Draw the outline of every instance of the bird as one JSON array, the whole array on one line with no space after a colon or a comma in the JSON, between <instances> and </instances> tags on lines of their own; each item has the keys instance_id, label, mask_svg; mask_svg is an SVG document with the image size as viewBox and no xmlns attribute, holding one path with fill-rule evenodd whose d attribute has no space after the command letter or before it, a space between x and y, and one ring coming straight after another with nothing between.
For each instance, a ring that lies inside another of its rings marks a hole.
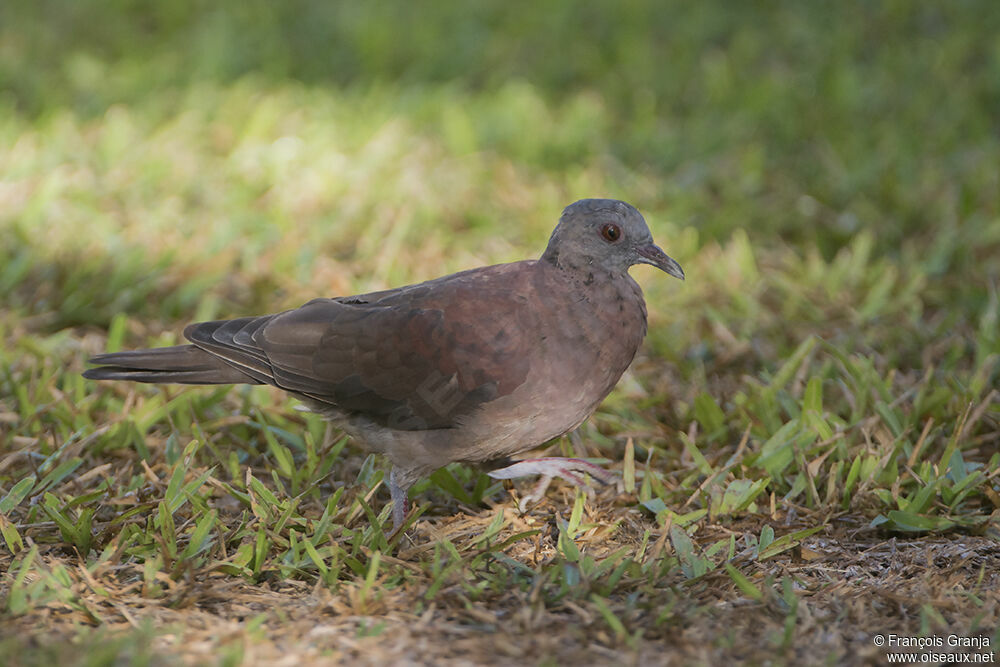
<instances>
[{"instance_id":1,"label":"bird","mask_svg":"<svg viewBox=\"0 0 1000 667\"><path fill-rule=\"evenodd\" d=\"M88 379L197 385L266 384L283 389L372 451L385 455L392 466L388 478L394 532L399 530L407 516L409 487L435 470L455 461L494 467L487 473L498 480L539 474L541 481L529 498L537 500L554 476L582 486L585 472L604 484L616 478L607 470L582 459L547 457L510 462L512 457L574 430L598 408L633 360L647 331L647 311L641 288L628 272L634 264L649 264L683 281L683 268L656 245L642 213L628 203L612 199L584 199L566 206L540 258L474 268L416 284L359 295L314 299L297 308L274 314L189 324L182 332L189 344L96 355L83 376Z\"/></svg>"}]
</instances>

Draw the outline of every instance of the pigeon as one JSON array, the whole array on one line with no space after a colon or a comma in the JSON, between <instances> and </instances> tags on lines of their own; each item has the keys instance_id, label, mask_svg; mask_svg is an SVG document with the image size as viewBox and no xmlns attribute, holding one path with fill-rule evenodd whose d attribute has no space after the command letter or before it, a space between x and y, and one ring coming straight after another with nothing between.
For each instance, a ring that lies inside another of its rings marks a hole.
<instances>
[{"instance_id":1,"label":"pigeon","mask_svg":"<svg viewBox=\"0 0 1000 667\"><path fill-rule=\"evenodd\" d=\"M499 479L539 474L542 481L530 497L535 500L554 476L582 486L585 473L604 483L615 479L607 470L581 459L549 457L522 460L500 468L514 456L572 431L596 410L632 362L647 331L647 312L641 289L627 271L636 263L650 264L683 281L683 268L655 244L643 216L631 204L611 199L583 199L565 208L541 258L471 269L413 285L359 295L315 299L298 308L275 314L190 324L184 331L186 345L102 354L89 360L95 366L82 373L87 379L203 385L228 384L269 384L283 389L391 463L389 482L394 530L401 528L407 513L409 488L417 481L453 461L495 466L488 474Z\"/></svg>"}]
</instances>

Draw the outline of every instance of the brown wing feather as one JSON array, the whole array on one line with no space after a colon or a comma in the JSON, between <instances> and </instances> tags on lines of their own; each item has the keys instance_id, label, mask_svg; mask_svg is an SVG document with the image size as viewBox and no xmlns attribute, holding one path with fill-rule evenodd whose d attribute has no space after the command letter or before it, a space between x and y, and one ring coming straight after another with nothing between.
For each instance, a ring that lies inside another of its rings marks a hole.
<instances>
[{"instance_id":1,"label":"brown wing feather","mask_svg":"<svg viewBox=\"0 0 1000 667\"><path fill-rule=\"evenodd\" d=\"M512 264L469 271L407 288L338 299L316 299L295 310L262 317L191 325L184 331L188 340L256 379L347 412L362 415L378 423L400 429L415 430L451 427L485 402L514 391L528 374L527 331L538 330L526 321L534 316L517 284L520 273L511 270Z\"/></svg>"}]
</instances>

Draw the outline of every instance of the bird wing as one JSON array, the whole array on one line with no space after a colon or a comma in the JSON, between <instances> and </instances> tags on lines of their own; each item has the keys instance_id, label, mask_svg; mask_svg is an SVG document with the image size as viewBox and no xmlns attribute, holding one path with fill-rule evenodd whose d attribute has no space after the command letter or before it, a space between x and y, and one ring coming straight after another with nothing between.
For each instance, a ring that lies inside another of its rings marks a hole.
<instances>
[{"instance_id":1,"label":"bird wing","mask_svg":"<svg viewBox=\"0 0 1000 667\"><path fill-rule=\"evenodd\" d=\"M255 379L346 412L361 415L383 425L402 430L419 430L451 427L483 404L513 391L528 378L533 333L539 331L525 291L532 282L523 278L531 269L514 264L487 267L404 288L351 297L312 300L302 307L274 315L194 324L185 329L185 336L196 346L216 356Z\"/></svg>"}]
</instances>

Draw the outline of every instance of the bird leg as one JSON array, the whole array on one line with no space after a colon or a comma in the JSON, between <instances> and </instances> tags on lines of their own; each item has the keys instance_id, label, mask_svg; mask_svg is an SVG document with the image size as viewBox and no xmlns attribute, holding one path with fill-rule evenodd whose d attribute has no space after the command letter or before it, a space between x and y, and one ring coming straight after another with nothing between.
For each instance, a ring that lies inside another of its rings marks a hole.
<instances>
[{"instance_id":1,"label":"bird leg","mask_svg":"<svg viewBox=\"0 0 1000 667\"><path fill-rule=\"evenodd\" d=\"M523 460L499 469L488 471L488 475L496 479L511 479L524 476L541 475L541 478L535 488L519 502L519 510L524 512L529 503L537 502L544 494L553 477L559 477L580 488L586 488L586 482L581 473L588 474L604 485L615 482L617 475L583 459L555 457L543 457Z\"/></svg>"},{"instance_id":2,"label":"bird leg","mask_svg":"<svg viewBox=\"0 0 1000 667\"><path fill-rule=\"evenodd\" d=\"M409 506L407 493L407 489L405 489L398 484L395 467L390 471L389 480L389 488L393 505L392 509L393 529L393 533L397 532L403 524Z\"/></svg>"}]
</instances>

